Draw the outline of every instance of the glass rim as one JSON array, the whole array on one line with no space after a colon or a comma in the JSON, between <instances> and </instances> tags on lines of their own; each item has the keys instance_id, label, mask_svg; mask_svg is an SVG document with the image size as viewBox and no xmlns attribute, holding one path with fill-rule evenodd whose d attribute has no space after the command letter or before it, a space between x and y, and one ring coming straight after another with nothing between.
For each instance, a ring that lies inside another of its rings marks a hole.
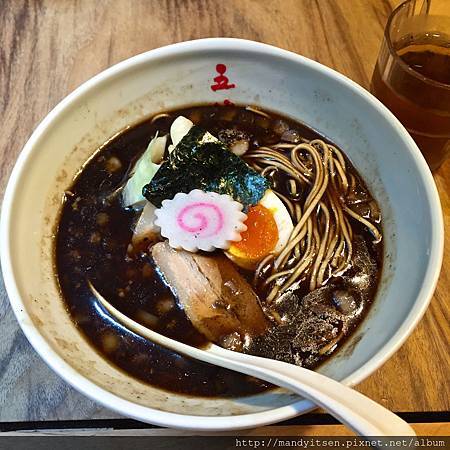
<instances>
[{"instance_id":1,"label":"glass rim","mask_svg":"<svg viewBox=\"0 0 450 450\"><path fill-rule=\"evenodd\" d=\"M390 36L390 31L393 19L400 11L415 0L406 0L399 5L390 13L384 32L384 37L387 43L390 52L399 64L405 70L413 76L424 82L435 86L442 89L450 90L450 84L440 82L432 79L422 74L414 69L404 62L395 49Z\"/></svg>"}]
</instances>

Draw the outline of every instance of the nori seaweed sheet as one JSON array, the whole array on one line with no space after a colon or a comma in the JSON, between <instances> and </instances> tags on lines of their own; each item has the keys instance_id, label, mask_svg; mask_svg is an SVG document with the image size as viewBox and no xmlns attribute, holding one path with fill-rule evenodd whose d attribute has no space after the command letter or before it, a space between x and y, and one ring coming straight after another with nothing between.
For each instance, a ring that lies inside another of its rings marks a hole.
<instances>
[{"instance_id":1,"label":"nori seaweed sheet","mask_svg":"<svg viewBox=\"0 0 450 450\"><path fill-rule=\"evenodd\" d=\"M244 212L250 206L258 203L270 186L269 181L251 168L238 156L234 154L220 141L210 142L203 138L206 131L199 127L194 126L171 153L167 160L163 163L149 183L143 187L143 195L158 208L164 199L171 199L179 192L187 193L194 189L198 189L230 195L234 199L244 205Z\"/></svg>"}]
</instances>

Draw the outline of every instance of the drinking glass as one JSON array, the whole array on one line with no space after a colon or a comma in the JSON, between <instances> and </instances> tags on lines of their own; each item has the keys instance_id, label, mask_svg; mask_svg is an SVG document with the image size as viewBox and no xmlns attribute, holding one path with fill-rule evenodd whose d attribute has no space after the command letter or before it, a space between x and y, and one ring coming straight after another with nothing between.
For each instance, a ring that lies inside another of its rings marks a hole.
<instances>
[{"instance_id":1,"label":"drinking glass","mask_svg":"<svg viewBox=\"0 0 450 450\"><path fill-rule=\"evenodd\" d=\"M450 0L439 2L407 0L394 10L388 19L378 59L371 82L371 92L391 110L407 129L419 147L432 170L438 169L450 152Z\"/></svg>"}]
</instances>

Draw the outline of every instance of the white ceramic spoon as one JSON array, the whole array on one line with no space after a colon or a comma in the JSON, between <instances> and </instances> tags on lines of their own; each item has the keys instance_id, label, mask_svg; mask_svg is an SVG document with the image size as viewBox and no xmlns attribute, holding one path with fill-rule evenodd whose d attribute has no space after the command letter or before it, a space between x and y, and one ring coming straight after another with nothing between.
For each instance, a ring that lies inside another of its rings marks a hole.
<instances>
[{"instance_id":1,"label":"white ceramic spoon","mask_svg":"<svg viewBox=\"0 0 450 450\"><path fill-rule=\"evenodd\" d=\"M203 349L196 348L177 341L160 334L134 321L116 309L89 282L91 290L108 313L120 323L137 334L173 351L198 360L246 374L285 388L310 400L327 411L342 423L361 436L415 436L415 432L406 422L390 411L358 392L330 378L313 371L297 366L283 362L231 351L213 344Z\"/></svg>"}]
</instances>

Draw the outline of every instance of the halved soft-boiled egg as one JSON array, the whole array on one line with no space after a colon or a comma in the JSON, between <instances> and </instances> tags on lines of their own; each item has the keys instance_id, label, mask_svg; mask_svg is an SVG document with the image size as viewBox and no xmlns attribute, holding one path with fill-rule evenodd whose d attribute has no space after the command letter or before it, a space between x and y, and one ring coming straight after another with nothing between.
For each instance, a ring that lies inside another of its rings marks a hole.
<instances>
[{"instance_id":1,"label":"halved soft-boiled egg","mask_svg":"<svg viewBox=\"0 0 450 450\"><path fill-rule=\"evenodd\" d=\"M263 197L258 204L249 208L245 223L247 230L241 233L241 241L233 243L225 253L231 260L241 267L251 270L255 269L258 263L264 258L270 254L279 254L287 244L293 228L291 217L287 209L281 200L272 190L268 189Z\"/></svg>"}]
</instances>

